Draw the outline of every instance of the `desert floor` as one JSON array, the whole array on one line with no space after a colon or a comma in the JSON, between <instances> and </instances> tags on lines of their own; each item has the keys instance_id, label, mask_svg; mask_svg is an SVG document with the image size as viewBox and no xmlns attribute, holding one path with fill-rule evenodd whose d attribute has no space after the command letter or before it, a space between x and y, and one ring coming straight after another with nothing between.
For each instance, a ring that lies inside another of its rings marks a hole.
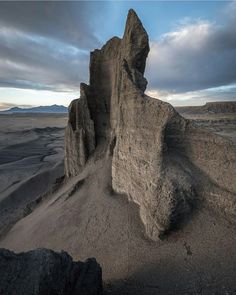
<instances>
[{"instance_id":1,"label":"desert floor","mask_svg":"<svg viewBox=\"0 0 236 295\"><path fill-rule=\"evenodd\" d=\"M48 197L32 212L27 212L24 217L17 221L11 219L11 228L1 234L0 247L5 247L18 252L41 247L51 248L58 251L65 250L76 259L84 260L88 257L95 257L102 266L105 285L105 294L129 295L138 294L219 294L236 294L236 227L204 207L194 213L190 221L164 239L157 242L150 241L145 234L143 226L140 220L138 207L123 196L117 195L107 187L107 180L110 176L109 171L110 163L101 158L99 149L94 156L95 161L88 162L85 170L79 175L71 179ZM21 177L20 183L33 175L41 175L36 182L40 185L31 187L32 179L25 188L24 194L19 194L17 198L24 198L39 190L49 175L42 177L41 168L46 170L50 167L61 161L63 157L63 129L65 118L47 119L50 128L42 134L35 131L36 126L32 125L29 138L22 142L21 128L17 126L16 137L11 133L11 144L1 147L1 159L4 159L3 152L13 159L7 163L13 165L11 169L1 172L12 189L16 184L10 183L11 173L15 177ZM236 141L236 129L235 118L218 118L195 117L197 124L204 126L221 135ZM26 166L27 160L21 169L26 173L31 169L31 173L23 176L17 162L25 159L30 161L31 157L37 159L38 166ZM34 146L34 140L38 140L39 155L31 154ZM18 144L25 146L19 157L15 159L21 149L11 147ZM5 127L1 135L7 137L7 123L5 118ZM11 197L8 206L15 204L15 199ZM16 210L11 214L4 213L6 219L15 214ZM28 121L26 117L22 122L29 129ZM51 173L56 180L55 174L58 169L54 169ZM57 121L57 124L53 126L53 120ZM58 149L58 153L54 155L54 151ZM3 200L4 192L0 192ZM0 167L8 164L3 162ZM49 158L50 162L43 163ZM15 151L11 156L11 149Z\"/></svg>"},{"instance_id":2,"label":"desert floor","mask_svg":"<svg viewBox=\"0 0 236 295\"><path fill-rule=\"evenodd\" d=\"M34 200L38 195L46 192L51 186L55 179L63 175L64 139L64 130L67 120L67 116L63 114L56 115L46 114L18 114L16 115L0 115L0 209L0 233L6 231L10 225L22 216L22 210L26 207L27 203Z\"/></svg>"}]
</instances>

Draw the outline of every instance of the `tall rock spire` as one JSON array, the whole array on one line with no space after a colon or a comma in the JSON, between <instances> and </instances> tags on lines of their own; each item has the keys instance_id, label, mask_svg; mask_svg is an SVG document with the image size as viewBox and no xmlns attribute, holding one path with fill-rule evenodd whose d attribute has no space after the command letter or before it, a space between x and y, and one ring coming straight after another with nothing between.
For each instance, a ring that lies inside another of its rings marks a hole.
<instances>
[{"instance_id":1,"label":"tall rock spire","mask_svg":"<svg viewBox=\"0 0 236 295\"><path fill-rule=\"evenodd\" d=\"M100 50L96 50L91 53L90 66L90 85L81 84L81 98L71 103L68 125L66 129L66 155L65 159L66 175L71 176L79 174L86 164L87 159L92 157L98 146L103 146L104 154L98 156L106 158L111 157L111 173L110 184L115 192L127 195L129 199L138 204L140 208L140 215L148 236L155 240L168 231L182 222L186 217L190 215L197 201L201 198L222 212L235 212L234 194L236 190L235 183L235 147L228 145L226 141L208 132L195 127L192 123L181 117L170 104L161 101L147 96L144 92L147 84L144 74L146 59L149 51L148 36L135 12L131 9L128 14L124 35L122 39L115 37L108 41Z\"/></svg>"}]
</instances>

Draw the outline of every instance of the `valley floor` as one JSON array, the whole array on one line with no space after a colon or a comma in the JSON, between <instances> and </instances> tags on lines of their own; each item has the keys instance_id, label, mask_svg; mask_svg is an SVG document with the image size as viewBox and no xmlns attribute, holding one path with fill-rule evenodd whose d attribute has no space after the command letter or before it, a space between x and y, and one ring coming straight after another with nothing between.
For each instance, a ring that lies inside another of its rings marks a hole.
<instances>
[{"instance_id":1,"label":"valley floor","mask_svg":"<svg viewBox=\"0 0 236 295\"><path fill-rule=\"evenodd\" d=\"M64 167L63 163L64 155L64 130L67 120L67 115L37 114L18 114L16 115L0 115L0 234L6 231L17 219L21 218L24 213L22 212L28 203L32 201L41 194L45 193L50 188L57 178L63 176L64 172Z\"/></svg>"},{"instance_id":2,"label":"valley floor","mask_svg":"<svg viewBox=\"0 0 236 295\"><path fill-rule=\"evenodd\" d=\"M76 259L83 260L89 257L95 257L102 267L105 290L105 294L129 295L138 294L223 294L236 294L236 227L204 207L196 211L192 218L180 229L172 233L163 240L156 242L151 241L146 237L143 226L139 217L139 209L137 205L128 201L126 197L114 193L110 186L110 159L108 155L105 159L101 157L102 150L97 150L92 159L81 174L69 180L55 192L48 197L32 212L17 222L0 240L0 247L5 247L18 252L41 247L51 248L58 251L65 250Z\"/></svg>"}]
</instances>

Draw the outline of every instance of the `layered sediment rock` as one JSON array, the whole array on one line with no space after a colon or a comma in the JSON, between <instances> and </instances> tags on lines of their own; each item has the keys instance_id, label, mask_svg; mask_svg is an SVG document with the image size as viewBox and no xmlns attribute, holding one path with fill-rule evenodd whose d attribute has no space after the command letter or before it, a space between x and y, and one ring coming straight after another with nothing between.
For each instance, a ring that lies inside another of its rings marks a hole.
<instances>
[{"instance_id":1,"label":"layered sediment rock","mask_svg":"<svg viewBox=\"0 0 236 295\"><path fill-rule=\"evenodd\" d=\"M235 114L236 112L236 102L234 101L221 101L217 102L211 102L204 104L206 105L198 106L192 106L180 107L176 107L176 110L181 114Z\"/></svg>"},{"instance_id":2,"label":"layered sediment rock","mask_svg":"<svg viewBox=\"0 0 236 295\"><path fill-rule=\"evenodd\" d=\"M148 36L135 12L130 10L128 15L124 35L122 39L115 37L110 40L102 48L91 53L90 72L90 85L86 87L86 95L81 97L76 103L76 107L71 107L66 139L66 172L67 176L78 174L84 166L93 149L105 143L112 159L111 172L111 185L116 192L124 194L140 206L140 214L146 229L148 236L155 240L170 229L177 226L190 215L194 207L200 202L205 202L233 220L235 216L235 206L234 202L236 189L235 182L235 147L225 140L204 130L198 128L192 123L180 116L170 104L161 101L147 96L144 92L148 81L143 77L146 60L149 51ZM87 118L81 123L70 118L80 118ZM95 129L86 128L86 122ZM76 136L76 132L82 132L83 136ZM86 96L87 105L82 103ZM71 122L76 122L73 130ZM86 142L93 143L91 148Z\"/></svg>"},{"instance_id":3,"label":"layered sediment rock","mask_svg":"<svg viewBox=\"0 0 236 295\"><path fill-rule=\"evenodd\" d=\"M2 249L0 251L0 294L16 295L44 295L48 294L53 295L73 295L77 294L86 295L98 295L102 294L102 272L100 267L97 263L95 259L89 259L85 262L73 262L71 257L65 252L57 253L50 250L40 249L24 253L16 254L8 250Z\"/></svg>"}]
</instances>

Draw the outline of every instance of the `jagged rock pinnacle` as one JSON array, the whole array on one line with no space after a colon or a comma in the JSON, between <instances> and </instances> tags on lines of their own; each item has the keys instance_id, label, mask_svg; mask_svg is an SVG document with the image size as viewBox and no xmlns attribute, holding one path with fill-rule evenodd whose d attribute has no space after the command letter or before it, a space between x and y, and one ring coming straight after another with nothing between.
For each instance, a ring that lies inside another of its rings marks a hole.
<instances>
[{"instance_id":1,"label":"jagged rock pinnacle","mask_svg":"<svg viewBox=\"0 0 236 295\"><path fill-rule=\"evenodd\" d=\"M146 59L149 51L148 36L135 12L131 9L128 14L124 35L122 39L115 37L108 41L100 50L96 50L91 53L90 66L90 85L83 84L81 98L71 104L69 120L66 132L66 155L65 159L66 175L71 176L77 175L83 170L87 160L99 146L103 146L103 158L110 157L111 165L111 183L108 183L116 193L126 194L128 198L138 204L140 208L140 215L148 236L155 240L171 229L179 225L186 217L190 216L195 205L200 199L204 200L216 209L222 212L228 212L228 216L234 216L235 208L234 200L236 171L235 162L235 148L219 137L196 127L190 122L181 117L170 104L161 101L147 96L144 92L146 88L147 82L143 75L145 69Z\"/></svg>"},{"instance_id":2,"label":"jagged rock pinnacle","mask_svg":"<svg viewBox=\"0 0 236 295\"><path fill-rule=\"evenodd\" d=\"M149 50L149 43L148 36L140 20L134 10L130 8L128 15L124 35L122 40L123 42L124 57L128 63L131 68L135 68L137 70L143 75L145 70L146 60Z\"/></svg>"}]
</instances>

